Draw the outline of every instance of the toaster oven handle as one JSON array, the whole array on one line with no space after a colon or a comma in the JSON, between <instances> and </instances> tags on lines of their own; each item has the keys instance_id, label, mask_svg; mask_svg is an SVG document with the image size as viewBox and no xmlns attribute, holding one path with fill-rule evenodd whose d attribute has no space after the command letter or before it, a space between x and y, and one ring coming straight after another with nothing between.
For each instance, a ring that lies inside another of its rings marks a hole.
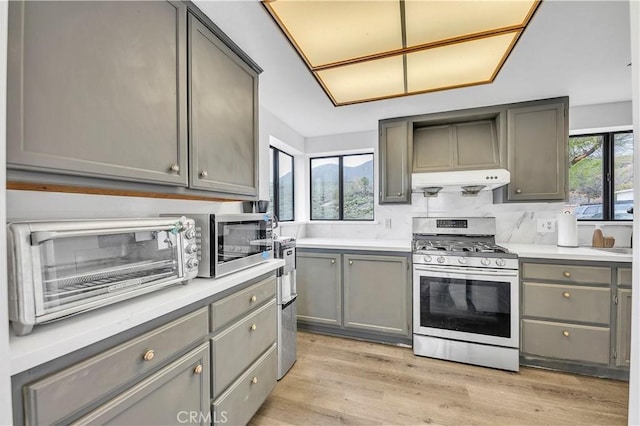
<instances>
[{"instance_id":1,"label":"toaster oven handle","mask_svg":"<svg viewBox=\"0 0 640 426\"><path fill-rule=\"evenodd\" d=\"M31 233L31 245L36 246L44 242L55 239L61 238L78 237L105 234L118 234L130 232L162 231L163 231L176 229L174 225L168 225L166 226L156 226L140 227L103 229L72 230L70 231L36 231Z\"/></svg>"}]
</instances>

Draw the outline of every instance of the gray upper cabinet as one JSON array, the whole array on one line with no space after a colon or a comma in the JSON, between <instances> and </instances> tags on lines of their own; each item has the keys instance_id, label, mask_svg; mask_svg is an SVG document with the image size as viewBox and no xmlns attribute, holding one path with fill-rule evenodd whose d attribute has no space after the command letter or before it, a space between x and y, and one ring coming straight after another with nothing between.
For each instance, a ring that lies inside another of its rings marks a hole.
<instances>
[{"instance_id":1,"label":"gray upper cabinet","mask_svg":"<svg viewBox=\"0 0 640 426\"><path fill-rule=\"evenodd\" d=\"M168 184L187 186L186 48L186 6L179 2L76 2L62 1L40 2L13 2L9 3L7 158L9 168Z\"/></svg>"},{"instance_id":2,"label":"gray upper cabinet","mask_svg":"<svg viewBox=\"0 0 640 426\"><path fill-rule=\"evenodd\" d=\"M515 107L507 109L507 154L508 162L507 167L511 173L511 182L507 187L507 201L550 200L562 200L566 199L568 132L568 98L562 98L553 100L528 103L520 107Z\"/></svg>"},{"instance_id":3,"label":"gray upper cabinet","mask_svg":"<svg viewBox=\"0 0 640 426\"><path fill-rule=\"evenodd\" d=\"M341 254L305 253L298 251L296 255L297 270L298 320L308 323L338 325L342 325L341 305Z\"/></svg>"},{"instance_id":4,"label":"gray upper cabinet","mask_svg":"<svg viewBox=\"0 0 640 426\"><path fill-rule=\"evenodd\" d=\"M224 44L201 22L194 16L189 13L189 66L190 122L190 186L194 188L246 195L257 195L258 181L258 127L258 74Z\"/></svg>"},{"instance_id":5,"label":"gray upper cabinet","mask_svg":"<svg viewBox=\"0 0 640 426\"><path fill-rule=\"evenodd\" d=\"M377 332L397 334L405 336L410 336L410 280L408 274L408 258L398 256L379 256L344 254L344 326Z\"/></svg>"},{"instance_id":6,"label":"gray upper cabinet","mask_svg":"<svg viewBox=\"0 0 640 426\"><path fill-rule=\"evenodd\" d=\"M475 121L415 128L413 138L414 151L413 162L413 172L428 172L461 170L495 168L500 166L499 147L495 120L481 120Z\"/></svg>"},{"instance_id":7,"label":"gray upper cabinet","mask_svg":"<svg viewBox=\"0 0 640 426\"><path fill-rule=\"evenodd\" d=\"M411 202L411 172L410 168L412 153L412 144L410 128L411 124L407 120L395 121L380 121L379 138L379 204L406 204Z\"/></svg>"}]
</instances>

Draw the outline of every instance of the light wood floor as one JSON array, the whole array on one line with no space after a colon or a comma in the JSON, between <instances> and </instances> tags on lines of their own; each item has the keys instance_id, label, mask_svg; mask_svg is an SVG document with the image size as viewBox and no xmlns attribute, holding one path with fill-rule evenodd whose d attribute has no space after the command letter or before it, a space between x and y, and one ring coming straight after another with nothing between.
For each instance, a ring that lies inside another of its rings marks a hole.
<instances>
[{"instance_id":1,"label":"light wood floor","mask_svg":"<svg viewBox=\"0 0 640 426\"><path fill-rule=\"evenodd\" d=\"M298 360L288 374L280 381L264 404L251 421L249 425L332 425L339 424L388 425L410 424L475 425L584 425L627 424L628 382L593 378L524 367L519 373L515 373L414 356L411 349L298 332Z\"/></svg>"}]
</instances>

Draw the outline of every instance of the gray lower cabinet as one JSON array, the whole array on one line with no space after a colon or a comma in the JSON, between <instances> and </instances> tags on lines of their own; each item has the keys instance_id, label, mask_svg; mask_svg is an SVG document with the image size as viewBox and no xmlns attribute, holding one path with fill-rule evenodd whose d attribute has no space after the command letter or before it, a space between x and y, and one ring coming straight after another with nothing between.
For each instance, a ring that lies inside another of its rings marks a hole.
<instances>
[{"instance_id":1,"label":"gray lower cabinet","mask_svg":"<svg viewBox=\"0 0 640 426\"><path fill-rule=\"evenodd\" d=\"M302 252L298 249L296 255L296 267L297 303L298 321L309 323L334 325L338 326L342 324L342 290L341 280L342 269L341 264L342 258L340 254L328 253Z\"/></svg>"},{"instance_id":2,"label":"gray lower cabinet","mask_svg":"<svg viewBox=\"0 0 640 426\"><path fill-rule=\"evenodd\" d=\"M372 252L362 253L348 251L315 252L311 249L297 249L297 260L298 324L303 328L380 340L405 341L411 337L411 308L409 262L409 256L401 254L391 255Z\"/></svg>"},{"instance_id":3,"label":"gray lower cabinet","mask_svg":"<svg viewBox=\"0 0 640 426\"><path fill-rule=\"evenodd\" d=\"M209 345L205 343L177 360L168 365L141 382L95 410L71 424L78 425L112 424L131 425L152 425L188 423L204 425L209 423Z\"/></svg>"},{"instance_id":4,"label":"gray lower cabinet","mask_svg":"<svg viewBox=\"0 0 640 426\"><path fill-rule=\"evenodd\" d=\"M161 1L147 2L125 2L13 1L9 3L7 142L7 164L10 168L187 186L187 175L186 6L180 2Z\"/></svg>"},{"instance_id":5,"label":"gray lower cabinet","mask_svg":"<svg viewBox=\"0 0 640 426\"><path fill-rule=\"evenodd\" d=\"M518 106L507 109L507 167L511 173L511 181L507 188L506 201L557 200L564 200L566 196L566 191L568 167L567 161L568 141L568 98L561 98L548 101L539 101Z\"/></svg>"},{"instance_id":6,"label":"gray lower cabinet","mask_svg":"<svg viewBox=\"0 0 640 426\"><path fill-rule=\"evenodd\" d=\"M206 308L202 308L167 324L34 382L29 383L23 387L25 424L57 424L75 421L98 403L112 396L109 400L89 414L81 423L103 423L119 416L127 424L175 423L175 417L182 408L168 401L173 400L185 402L185 407L200 409L202 401L210 399L209 379L203 372L209 372L208 344L200 345L197 349L189 351L195 346L206 341L208 330L208 312ZM156 407L157 413L149 414L147 419L143 414L149 404L155 405L161 401L166 401Z\"/></svg>"},{"instance_id":7,"label":"gray lower cabinet","mask_svg":"<svg viewBox=\"0 0 640 426\"><path fill-rule=\"evenodd\" d=\"M248 422L265 400L275 386L277 379L276 317L278 306L275 299L276 289L276 276L270 276L247 288L214 303L210 306L211 314L211 335L210 339L212 359L211 378L212 399L211 406L212 423L217 424L243 425Z\"/></svg>"},{"instance_id":8,"label":"gray lower cabinet","mask_svg":"<svg viewBox=\"0 0 640 426\"><path fill-rule=\"evenodd\" d=\"M344 254L344 326L377 332L409 335L409 319L410 295L407 284L408 259L404 257L361 255Z\"/></svg>"},{"instance_id":9,"label":"gray lower cabinet","mask_svg":"<svg viewBox=\"0 0 640 426\"><path fill-rule=\"evenodd\" d=\"M411 203L411 179L412 137L411 125L408 120L389 120L380 122L379 127L379 189L379 204L404 204Z\"/></svg>"},{"instance_id":10,"label":"gray lower cabinet","mask_svg":"<svg viewBox=\"0 0 640 426\"><path fill-rule=\"evenodd\" d=\"M521 360L523 364L537 365L576 372L622 378L626 377L629 357L631 289L619 288L626 281L630 281L630 269L600 262L598 266L581 262L562 262L548 263L524 259L520 264L521 278Z\"/></svg>"},{"instance_id":11,"label":"gray lower cabinet","mask_svg":"<svg viewBox=\"0 0 640 426\"><path fill-rule=\"evenodd\" d=\"M258 74L241 60L204 25L194 16L189 13L189 54L190 156L190 186L194 188L248 195L257 195L258 181Z\"/></svg>"}]
</instances>

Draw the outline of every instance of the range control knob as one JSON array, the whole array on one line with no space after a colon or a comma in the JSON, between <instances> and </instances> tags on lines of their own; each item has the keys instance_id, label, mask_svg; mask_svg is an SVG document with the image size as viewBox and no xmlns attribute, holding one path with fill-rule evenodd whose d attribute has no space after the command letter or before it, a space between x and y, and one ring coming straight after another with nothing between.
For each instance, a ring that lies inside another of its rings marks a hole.
<instances>
[{"instance_id":1,"label":"range control knob","mask_svg":"<svg viewBox=\"0 0 640 426\"><path fill-rule=\"evenodd\" d=\"M195 228L191 227L185 231L185 235L186 239L191 239L195 237L196 233L196 232Z\"/></svg>"},{"instance_id":2,"label":"range control knob","mask_svg":"<svg viewBox=\"0 0 640 426\"><path fill-rule=\"evenodd\" d=\"M488 266L490 264L490 260L488 258L485 258L481 259L481 264L485 266Z\"/></svg>"},{"instance_id":3,"label":"range control knob","mask_svg":"<svg viewBox=\"0 0 640 426\"><path fill-rule=\"evenodd\" d=\"M436 260L438 261L436 262L443 264L441 263L445 263L445 258L442 256L438 256Z\"/></svg>"},{"instance_id":4,"label":"range control knob","mask_svg":"<svg viewBox=\"0 0 640 426\"><path fill-rule=\"evenodd\" d=\"M432 257L429 255L425 255L423 258L424 261L428 263L430 263L432 261Z\"/></svg>"},{"instance_id":5,"label":"range control knob","mask_svg":"<svg viewBox=\"0 0 640 426\"><path fill-rule=\"evenodd\" d=\"M496 265L501 267L505 266L506 263L504 259L497 259L496 261Z\"/></svg>"},{"instance_id":6,"label":"range control knob","mask_svg":"<svg viewBox=\"0 0 640 426\"><path fill-rule=\"evenodd\" d=\"M458 262L461 264L467 264L467 258L465 257L460 257L459 259L458 257Z\"/></svg>"},{"instance_id":7,"label":"range control knob","mask_svg":"<svg viewBox=\"0 0 640 426\"><path fill-rule=\"evenodd\" d=\"M197 259L193 258L191 258L187 260L186 265L189 268L195 268L197 267L199 263Z\"/></svg>"},{"instance_id":8,"label":"range control knob","mask_svg":"<svg viewBox=\"0 0 640 426\"><path fill-rule=\"evenodd\" d=\"M185 248L186 253L191 254L195 253L197 252L197 248L196 244L188 244Z\"/></svg>"}]
</instances>

